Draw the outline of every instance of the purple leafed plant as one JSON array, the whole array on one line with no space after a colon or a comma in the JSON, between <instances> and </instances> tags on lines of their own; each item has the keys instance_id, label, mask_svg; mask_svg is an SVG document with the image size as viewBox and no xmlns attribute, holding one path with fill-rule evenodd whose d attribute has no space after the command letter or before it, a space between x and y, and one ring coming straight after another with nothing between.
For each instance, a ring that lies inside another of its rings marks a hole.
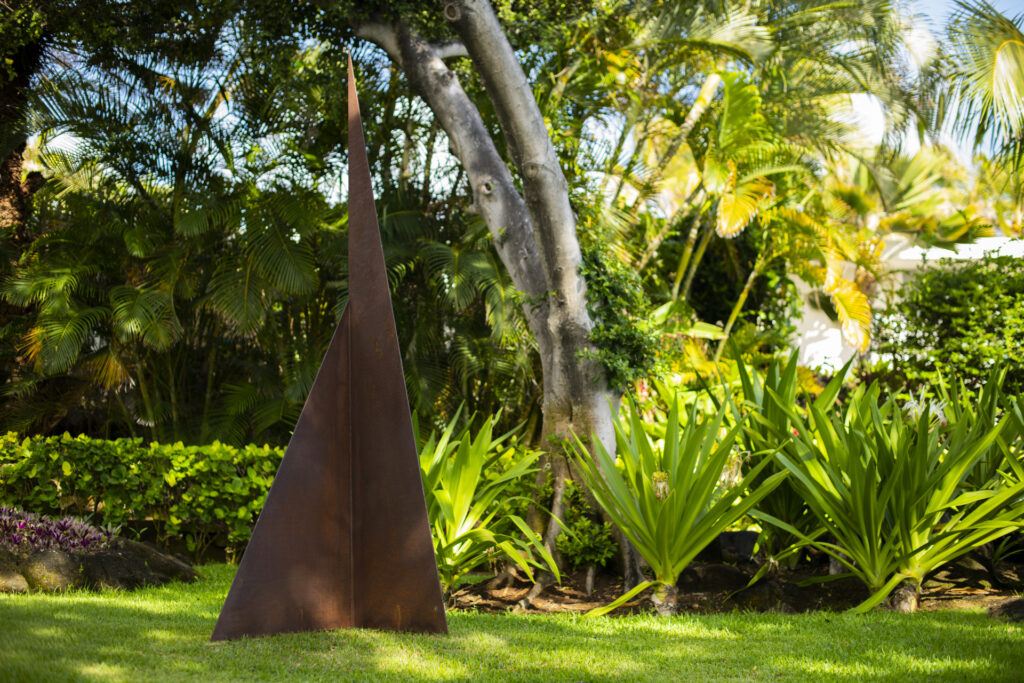
<instances>
[{"instance_id":1,"label":"purple leafed plant","mask_svg":"<svg viewBox=\"0 0 1024 683\"><path fill-rule=\"evenodd\" d=\"M98 529L78 519L71 517L56 519L26 512L13 508L0 506L0 546L20 554L39 550L54 549L72 553L89 552L105 548L114 536L109 531Z\"/></svg>"}]
</instances>

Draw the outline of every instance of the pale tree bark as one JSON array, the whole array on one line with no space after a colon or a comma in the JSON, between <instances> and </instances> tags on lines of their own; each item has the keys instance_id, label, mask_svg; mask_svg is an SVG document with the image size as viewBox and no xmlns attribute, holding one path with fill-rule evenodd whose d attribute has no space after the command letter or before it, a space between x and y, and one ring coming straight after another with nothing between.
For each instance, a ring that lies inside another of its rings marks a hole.
<instances>
[{"instance_id":1,"label":"pale tree bark","mask_svg":"<svg viewBox=\"0 0 1024 683\"><path fill-rule=\"evenodd\" d=\"M610 408L617 399L599 362L582 352L589 348L593 322L587 309L586 284L580 273L581 253L567 184L533 92L490 3L485 0L450 0L443 5L444 13L463 43L439 45L424 40L400 21L367 24L357 27L357 34L383 48L404 72L414 90L428 104L464 169L473 193L474 206L488 226L497 251L518 290L525 294L524 314L538 344L543 372L543 417L542 438L549 455L554 481L553 514L561 517L569 471L561 444L575 434L583 438L599 438L610 451L615 452ZM512 170L506 165L478 110L444 60L464 53L473 61L501 123L523 191L518 192ZM545 543L553 549L561 526L553 519L544 534Z\"/></svg>"}]
</instances>

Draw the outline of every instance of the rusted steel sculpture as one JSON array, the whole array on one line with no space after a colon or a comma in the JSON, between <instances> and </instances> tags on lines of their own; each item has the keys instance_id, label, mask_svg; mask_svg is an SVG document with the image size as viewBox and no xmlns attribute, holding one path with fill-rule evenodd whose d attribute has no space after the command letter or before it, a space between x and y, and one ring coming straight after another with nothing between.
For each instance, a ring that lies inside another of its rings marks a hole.
<instances>
[{"instance_id":1,"label":"rusted steel sculpture","mask_svg":"<svg viewBox=\"0 0 1024 683\"><path fill-rule=\"evenodd\" d=\"M213 632L212 640L293 632L354 627L444 633L447 629L428 521L372 189L352 66L349 58L348 87L349 165L349 300L315 380Z\"/></svg>"}]
</instances>

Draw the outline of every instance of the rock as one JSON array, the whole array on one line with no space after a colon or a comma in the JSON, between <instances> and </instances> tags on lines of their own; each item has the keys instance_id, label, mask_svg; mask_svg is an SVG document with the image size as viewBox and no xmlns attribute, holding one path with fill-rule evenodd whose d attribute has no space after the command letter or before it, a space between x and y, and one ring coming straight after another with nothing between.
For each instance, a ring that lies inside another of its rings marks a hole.
<instances>
[{"instance_id":1,"label":"rock","mask_svg":"<svg viewBox=\"0 0 1024 683\"><path fill-rule=\"evenodd\" d=\"M695 558L695 561L707 563L720 563L723 561L722 546L717 538L702 549Z\"/></svg>"},{"instance_id":2,"label":"rock","mask_svg":"<svg viewBox=\"0 0 1024 683\"><path fill-rule=\"evenodd\" d=\"M84 583L87 587L96 589L105 588L114 588L133 589L148 585L153 585L164 582L149 569L145 562L121 549L111 548L87 555L83 555L79 559Z\"/></svg>"},{"instance_id":3,"label":"rock","mask_svg":"<svg viewBox=\"0 0 1024 683\"><path fill-rule=\"evenodd\" d=\"M19 570L17 559L14 555L5 550L0 547L0 593L23 593L28 591L29 587L26 580Z\"/></svg>"},{"instance_id":4,"label":"rock","mask_svg":"<svg viewBox=\"0 0 1024 683\"><path fill-rule=\"evenodd\" d=\"M1015 598L1003 602L989 608L988 613L991 617L1006 619L1019 622L1024 620L1024 598Z\"/></svg>"},{"instance_id":5,"label":"rock","mask_svg":"<svg viewBox=\"0 0 1024 683\"><path fill-rule=\"evenodd\" d=\"M909 613L916 612L920 605L920 586L909 580L905 580L891 592L886 604L894 611L902 613Z\"/></svg>"},{"instance_id":6,"label":"rock","mask_svg":"<svg viewBox=\"0 0 1024 683\"><path fill-rule=\"evenodd\" d=\"M78 562L68 554L59 550L49 549L32 553L21 567L21 571L29 586L33 590L53 592L67 590L81 585L81 576Z\"/></svg>"},{"instance_id":7,"label":"rock","mask_svg":"<svg viewBox=\"0 0 1024 683\"><path fill-rule=\"evenodd\" d=\"M71 554L55 549L34 552L24 561L0 548L0 592L24 592L28 590L55 592L78 587L132 589L144 586L159 585L175 580L193 582L199 577L191 566L148 545L125 539L116 539L107 547L81 554Z\"/></svg>"},{"instance_id":8,"label":"rock","mask_svg":"<svg viewBox=\"0 0 1024 683\"><path fill-rule=\"evenodd\" d=\"M117 545L143 560L152 571L165 577L169 580L178 580L186 582L192 582L198 579L198 574L190 565L170 555L166 554L147 544L125 539L119 539Z\"/></svg>"},{"instance_id":9,"label":"rock","mask_svg":"<svg viewBox=\"0 0 1024 683\"><path fill-rule=\"evenodd\" d=\"M145 544L125 539L118 539L111 547L79 557L84 583L91 588L119 588L132 589L149 585L159 585L172 580L179 580L189 582L196 580L197 575L192 567Z\"/></svg>"}]
</instances>

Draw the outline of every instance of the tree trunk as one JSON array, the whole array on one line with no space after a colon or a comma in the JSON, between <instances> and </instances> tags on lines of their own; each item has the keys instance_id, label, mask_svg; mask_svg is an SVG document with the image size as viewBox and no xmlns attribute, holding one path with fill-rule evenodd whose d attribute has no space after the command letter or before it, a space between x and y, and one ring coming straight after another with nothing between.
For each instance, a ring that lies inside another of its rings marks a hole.
<instances>
[{"instance_id":1,"label":"tree trunk","mask_svg":"<svg viewBox=\"0 0 1024 683\"><path fill-rule=\"evenodd\" d=\"M920 583L910 579L907 579L900 583L888 598L888 605L894 611L902 613L912 613L918 610L920 603Z\"/></svg>"},{"instance_id":2,"label":"tree trunk","mask_svg":"<svg viewBox=\"0 0 1024 683\"><path fill-rule=\"evenodd\" d=\"M717 363L720 359L727 345L732 329L741 313L755 282L760 275L764 265L763 261L759 257L747 278L744 286L730 313L729 317L723 329L723 336L714 355L714 361Z\"/></svg>"},{"instance_id":3,"label":"tree trunk","mask_svg":"<svg viewBox=\"0 0 1024 683\"><path fill-rule=\"evenodd\" d=\"M693 282L697 271L709 244L715 233L715 229L708 225L691 259L688 271L679 296L684 301L688 301Z\"/></svg>"},{"instance_id":4,"label":"tree trunk","mask_svg":"<svg viewBox=\"0 0 1024 683\"><path fill-rule=\"evenodd\" d=\"M593 594L597 570L596 566L592 564L587 566L584 585L584 592L588 597Z\"/></svg>"},{"instance_id":5,"label":"tree trunk","mask_svg":"<svg viewBox=\"0 0 1024 683\"><path fill-rule=\"evenodd\" d=\"M672 297L673 301L678 299L683 280L687 272L690 261L696 246L698 236L700 232L701 221L703 214L702 209L703 195L702 202L696 206L695 213L691 221L687 235L687 239L682 253L680 259L674 279L672 290Z\"/></svg>"},{"instance_id":6,"label":"tree trunk","mask_svg":"<svg viewBox=\"0 0 1024 683\"><path fill-rule=\"evenodd\" d=\"M661 616L670 616L676 614L678 607L678 589L676 585L672 585L658 584L655 588L652 597L652 602L658 615Z\"/></svg>"},{"instance_id":7,"label":"tree trunk","mask_svg":"<svg viewBox=\"0 0 1024 683\"><path fill-rule=\"evenodd\" d=\"M14 72L12 79L0 79L0 232L13 234L16 242L23 244L29 241L26 222L29 209L29 197L39 184L35 178L22 182L23 164L23 154L26 147L25 110L31 79L39 68L43 47L41 42L23 45L14 55L11 66Z\"/></svg>"},{"instance_id":8,"label":"tree trunk","mask_svg":"<svg viewBox=\"0 0 1024 683\"><path fill-rule=\"evenodd\" d=\"M566 181L531 88L490 4L484 0L450 0L444 4L444 13L466 46L430 44L400 22L392 25L368 24L358 27L357 34L380 45L403 70L413 88L430 107L465 170L473 192L474 205L489 228L498 253L517 289L524 293L523 313L538 343L543 373L543 406L542 443L552 456L555 495L551 506L557 517L562 508L568 469L562 459L563 443L575 434L583 438L597 437L613 453L614 439L610 408L615 399L600 363L582 352L590 347L589 335L594 325L587 310L586 285L580 273L581 254ZM476 108L443 58L467 54L471 57L501 123L524 192L520 194L511 173ZM552 518L543 539L551 550L562 526Z\"/></svg>"}]
</instances>

